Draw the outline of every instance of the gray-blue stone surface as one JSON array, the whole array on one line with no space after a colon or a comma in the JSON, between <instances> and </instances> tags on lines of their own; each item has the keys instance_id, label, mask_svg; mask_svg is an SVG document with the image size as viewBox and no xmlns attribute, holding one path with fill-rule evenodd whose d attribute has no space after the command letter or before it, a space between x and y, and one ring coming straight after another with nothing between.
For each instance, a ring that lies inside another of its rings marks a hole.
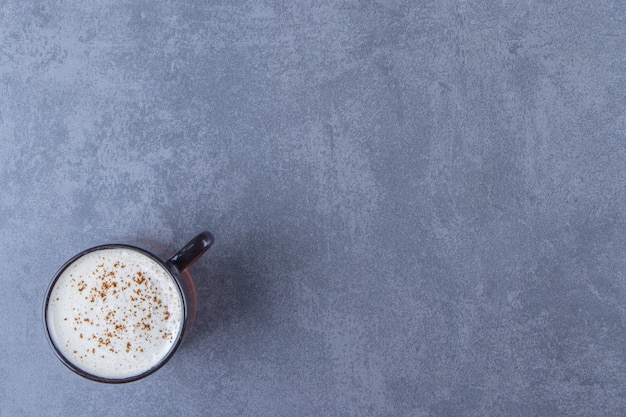
<instances>
[{"instance_id":1,"label":"gray-blue stone surface","mask_svg":"<svg viewBox=\"0 0 626 417\"><path fill-rule=\"evenodd\" d=\"M33 1L3 0L0 7L0 416L28 416L626 416L626 3L622 1L329 1ZM165 367L145 380L125 385L105 385L85 380L65 368L49 349L42 323L42 301L51 277L64 261L86 247L127 237L152 239L176 249L205 227L217 236L213 249L192 268L200 297L198 321L186 343Z\"/></svg>"}]
</instances>

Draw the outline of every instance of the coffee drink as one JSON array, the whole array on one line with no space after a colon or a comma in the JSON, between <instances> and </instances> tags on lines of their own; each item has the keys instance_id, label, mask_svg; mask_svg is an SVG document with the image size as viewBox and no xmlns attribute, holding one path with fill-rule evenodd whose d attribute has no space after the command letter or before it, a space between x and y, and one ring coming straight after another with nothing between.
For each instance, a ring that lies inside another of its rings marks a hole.
<instances>
[{"instance_id":1,"label":"coffee drink","mask_svg":"<svg viewBox=\"0 0 626 417\"><path fill-rule=\"evenodd\" d=\"M98 378L113 380L122 380L144 374L159 365L178 341L185 318L183 298L180 289L170 273L162 264L138 250L128 247L111 247L88 252L76 259L63 270L51 288L45 313L50 338L61 355L75 367Z\"/></svg>"}]
</instances>

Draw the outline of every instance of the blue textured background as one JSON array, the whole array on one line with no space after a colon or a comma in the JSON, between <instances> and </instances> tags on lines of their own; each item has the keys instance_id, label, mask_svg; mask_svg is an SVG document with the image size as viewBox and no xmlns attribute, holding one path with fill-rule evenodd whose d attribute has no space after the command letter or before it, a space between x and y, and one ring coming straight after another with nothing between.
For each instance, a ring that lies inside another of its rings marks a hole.
<instances>
[{"instance_id":1,"label":"blue textured background","mask_svg":"<svg viewBox=\"0 0 626 417\"><path fill-rule=\"evenodd\" d=\"M0 413L3 417L45 415L320 416L626 416L626 3L622 1L248 1L4 1L0 5ZM88 246L130 236L158 240L176 249L204 227L216 234L215 248L192 269L200 295L199 317L191 337L167 366L143 381L121 386L100 385L75 376L53 356L43 333L41 306L49 280L63 261Z\"/></svg>"}]
</instances>

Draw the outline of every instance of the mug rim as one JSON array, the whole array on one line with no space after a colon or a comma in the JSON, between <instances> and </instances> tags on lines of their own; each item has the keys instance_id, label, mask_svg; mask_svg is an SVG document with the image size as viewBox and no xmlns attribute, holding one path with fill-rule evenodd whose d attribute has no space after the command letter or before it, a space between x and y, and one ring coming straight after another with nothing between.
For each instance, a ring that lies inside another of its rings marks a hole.
<instances>
[{"instance_id":1,"label":"mug rim","mask_svg":"<svg viewBox=\"0 0 626 417\"><path fill-rule=\"evenodd\" d=\"M149 251L134 245L121 243L108 244L98 245L84 250L78 253L65 262L58 270L53 277L47 289L43 305L43 318L46 336L51 347L55 354L63 364L75 373L87 379L98 382L113 384L119 384L131 382L147 377L161 368L171 359L180 346L187 328L188 308L188 304L176 271L168 266L168 263ZM160 265L167 273L175 284L181 299L183 314L179 331L176 340L166 355L153 367L137 375L124 378L107 378L98 376L85 371L73 363L61 352L52 339L50 332L48 316L48 308L50 297L56 283L65 270L77 260L89 253L100 250L122 248L132 250L140 253L148 257Z\"/></svg>"}]
</instances>

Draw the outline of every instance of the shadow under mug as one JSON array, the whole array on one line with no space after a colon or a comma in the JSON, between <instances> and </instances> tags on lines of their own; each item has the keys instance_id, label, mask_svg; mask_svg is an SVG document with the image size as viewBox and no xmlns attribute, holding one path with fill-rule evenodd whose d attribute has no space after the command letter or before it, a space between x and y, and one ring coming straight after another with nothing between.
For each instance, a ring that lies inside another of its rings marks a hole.
<instances>
[{"instance_id":1,"label":"shadow under mug","mask_svg":"<svg viewBox=\"0 0 626 417\"><path fill-rule=\"evenodd\" d=\"M70 259L58 270L47 289L44 304L44 322L47 338L56 355L64 365L76 373L90 380L106 383L125 383L141 379L155 372L168 362L180 346L185 336L191 328L195 319L197 307L195 286L188 270L210 247L214 241L213 235L207 231L203 231L172 255L168 249L153 242L143 242L139 244L108 244L96 246L82 251ZM67 357L55 342L51 332L50 314L49 309L51 295L59 279L69 267L75 264L80 258L91 253L109 249L120 249L132 252L146 258L149 263L156 262L171 280L175 287L182 305L182 314L180 328L168 352L157 361L149 369L135 375L125 377L115 378L98 376L81 368L79 364Z\"/></svg>"}]
</instances>

